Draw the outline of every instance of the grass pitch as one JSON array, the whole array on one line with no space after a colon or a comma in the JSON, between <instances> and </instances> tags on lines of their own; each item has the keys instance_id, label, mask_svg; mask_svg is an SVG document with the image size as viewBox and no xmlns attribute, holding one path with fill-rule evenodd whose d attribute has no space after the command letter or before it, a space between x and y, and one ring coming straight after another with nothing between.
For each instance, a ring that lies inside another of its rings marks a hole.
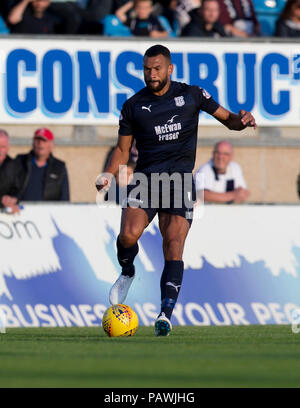
<instances>
[{"instance_id":1,"label":"grass pitch","mask_svg":"<svg viewBox=\"0 0 300 408\"><path fill-rule=\"evenodd\" d=\"M154 337L154 327L141 327L133 338L108 338L101 328L48 328L8 329L6 334L0 334L0 387L148 387L286 387L300 387L300 334L293 334L290 326L273 326L180 327L176 325L169 337L159 338Z\"/></svg>"}]
</instances>

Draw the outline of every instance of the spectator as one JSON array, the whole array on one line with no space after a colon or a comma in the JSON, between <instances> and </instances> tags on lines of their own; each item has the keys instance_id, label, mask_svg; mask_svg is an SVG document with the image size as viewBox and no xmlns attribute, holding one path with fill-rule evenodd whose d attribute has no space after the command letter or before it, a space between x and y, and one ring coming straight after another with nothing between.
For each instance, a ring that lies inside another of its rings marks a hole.
<instances>
[{"instance_id":1,"label":"spectator","mask_svg":"<svg viewBox=\"0 0 300 408\"><path fill-rule=\"evenodd\" d=\"M7 19L11 32L11 33L34 34L55 34L55 26L56 22L54 17L49 13L48 9L52 0L22 0L12 8L9 13Z\"/></svg>"},{"instance_id":2,"label":"spectator","mask_svg":"<svg viewBox=\"0 0 300 408\"><path fill-rule=\"evenodd\" d=\"M300 38L300 0L288 0L278 20L277 20L275 32L275 36L282 37L289 37Z\"/></svg>"},{"instance_id":3,"label":"spectator","mask_svg":"<svg viewBox=\"0 0 300 408\"><path fill-rule=\"evenodd\" d=\"M33 140L33 149L30 153L18 155L15 160L16 172L18 176L16 182L18 186L18 196L19 200L28 201L69 201L69 188L68 177L66 167L64 162L59 160L52 155L54 144L54 136L52 132L44 127L35 132Z\"/></svg>"},{"instance_id":4,"label":"spectator","mask_svg":"<svg viewBox=\"0 0 300 408\"><path fill-rule=\"evenodd\" d=\"M218 0L204 0L201 8L195 9L190 12L191 20L183 30L182 36L207 37L212 37L216 38L221 37L225 37L226 33L224 28L220 22L219 24L220 9L219 5Z\"/></svg>"},{"instance_id":5,"label":"spectator","mask_svg":"<svg viewBox=\"0 0 300 408\"><path fill-rule=\"evenodd\" d=\"M197 192L204 190L204 202L221 203L240 203L246 200L250 194L248 190L240 167L236 162L232 161L233 155L233 147L228 141L221 141L215 145L212 159L203 165L196 171L195 176L196 188Z\"/></svg>"},{"instance_id":6,"label":"spectator","mask_svg":"<svg viewBox=\"0 0 300 408\"><path fill-rule=\"evenodd\" d=\"M154 38L160 38L169 36L168 34L163 28L157 17L152 14L153 7L152 6L152 0L136 0L135 2L131 1L127 2L115 12L116 15L122 23L127 25L131 31L134 36L148 36ZM135 16L133 17L126 15L133 9Z\"/></svg>"},{"instance_id":7,"label":"spectator","mask_svg":"<svg viewBox=\"0 0 300 408\"><path fill-rule=\"evenodd\" d=\"M4 130L0 128L0 206L1 208L5 207L8 212L15 213L19 211L17 203L17 198L12 196L11 188L12 186L11 179L12 181L12 170L13 172L12 164L13 160L8 154L10 146L8 133Z\"/></svg>"},{"instance_id":8,"label":"spectator","mask_svg":"<svg viewBox=\"0 0 300 408\"><path fill-rule=\"evenodd\" d=\"M252 0L218 0L220 7L220 15L219 22L224 26L226 31L230 34L237 37L243 37L256 36L260 34L260 26L256 16L255 10L253 5Z\"/></svg>"}]
</instances>

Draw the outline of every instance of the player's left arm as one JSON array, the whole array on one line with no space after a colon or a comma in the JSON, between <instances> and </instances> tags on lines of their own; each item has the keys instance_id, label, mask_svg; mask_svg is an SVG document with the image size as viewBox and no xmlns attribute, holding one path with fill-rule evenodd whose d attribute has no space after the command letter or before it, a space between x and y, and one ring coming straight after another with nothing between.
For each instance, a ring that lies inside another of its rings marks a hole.
<instances>
[{"instance_id":1,"label":"player's left arm","mask_svg":"<svg viewBox=\"0 0 300 408\"><path fill-rule=\"evenodd\" d=\"M251 113L244 110L240 110L238 115L229 111L220 105L213 114L213 116L229 129L232 130L242 130L248 127L253 127L255 130L257 126L254 116Z\"/></svg>"}]
</instances>

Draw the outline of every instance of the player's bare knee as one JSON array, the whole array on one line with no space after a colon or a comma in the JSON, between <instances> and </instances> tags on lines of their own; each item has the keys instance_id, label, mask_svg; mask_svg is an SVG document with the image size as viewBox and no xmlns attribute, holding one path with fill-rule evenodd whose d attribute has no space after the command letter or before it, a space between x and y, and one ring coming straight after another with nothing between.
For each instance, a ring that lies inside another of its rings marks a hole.
<instances>
[{"instance_id":1,"label":"player's bare knee","mask_svg":"<svg viewBox=\"0 0 300 408\"><path fill-rule=\"evenodd\" d=\"M139 237L139 235L133 230L129 229L127 230L126 230L122 233L120 233L119 238L119 239L121 243L125 248L134 245L137 241Z\"/></svg>"}]
</instances>

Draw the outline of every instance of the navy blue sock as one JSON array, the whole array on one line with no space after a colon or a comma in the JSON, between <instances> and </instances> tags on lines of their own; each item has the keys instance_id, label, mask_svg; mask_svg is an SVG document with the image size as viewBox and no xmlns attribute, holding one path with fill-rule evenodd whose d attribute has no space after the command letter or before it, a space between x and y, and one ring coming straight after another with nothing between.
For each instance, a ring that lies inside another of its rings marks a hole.
<instances>
[{"instance_id":1,"label":"navy blue sock","mask_svg":"<svg viewBox=\"0 0 300 408\"><path fill-rule=\"evenodd\" d=\"M135 272L135 269L133 263L135 258L138 253L139 249L137 243L132 246L128 248L123 247L118 236L117 241L117 255L119 263L122 268L122 275L125 275L130 277L134 276Z\"/></svg>"},{"instance_id":2,"label":"navy blue sock","mask_svg":"<svg viewBox=\"0 0 300 408\"><path fill-rule=\"evenodd\" d=\"M183 261L165 261L165 266L162 274L160 283L161 291L161 313L164 312L166 317L170 319L175 305L178 297L182 282L183 277L184 265Z\"/></svg>"}]
</instances>

